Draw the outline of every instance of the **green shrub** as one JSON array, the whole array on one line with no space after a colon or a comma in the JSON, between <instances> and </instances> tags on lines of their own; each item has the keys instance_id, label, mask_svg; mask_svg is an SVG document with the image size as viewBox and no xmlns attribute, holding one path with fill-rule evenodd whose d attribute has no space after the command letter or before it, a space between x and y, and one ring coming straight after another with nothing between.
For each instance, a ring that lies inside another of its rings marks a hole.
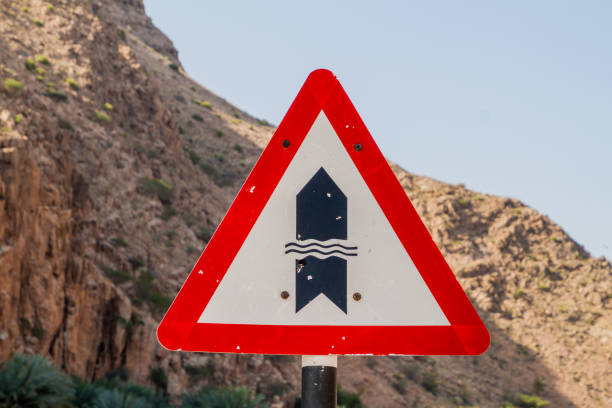
<instances>
[{"instance_id":1,"label":"green shrub","mask_svg":"<svg viewBox=\"0 0 612 408\"><path fill-rule=\"evenodd\" d=\"M546 381L543 379L538 377L538 378L535 379L533 385L533 391L535 394L539 394L541 393L545 390L546 386Z\"/></svg>"},{"instance_id":2,"label":"green shrub","mask_svg":"<svg viewBox=\"0 0 612 408\"><path fill-rule=\"evenodd\" d=\"M110 112L111 111L115 110L114 109L113 105L108 102L105 102L103 106L103 109Z\"/></svg>"},{"instance_id":3,"label":"green shrub","mask_svg":"<svg viewBox=\"0 0 612 408\"><path fill-rule=\"evenodd\" d=\"M71 124L67 121L63 119L59 118L58 121L58 126L62 129L69 130L73 130L73 128Z\"/></svg>"},{"instance_id":4,"label":"green shrub","mask_svg":"<svg viewBox=\"0 0 612 408\"><path fill-rule=\"evenodd\" d=\"M95 110L94 113L94 117L93 117L96 122L103 123L107 123L111 122L111 117L107 113L97 110Z\"/></svg>"},{"instance_id":5,"label":"green shrub","mask_svg":"<svg viewBox=\"0 0 612 408\"><path fill-rule=\"evenodd\" d=\"M37 67L36 69L36 73L40 76L41 76L41 77L46 75L46 70L41 67Z\"/></svg>"},{"instance_id":6,"label":"green shrub","mask_svg":"<svg viewBox=\"0 0 612 408\"><path fill-rule=\"evenodd\" d=\"M103 265L99 265L100 268L111 281L118 284L126 282L131 280L131 276L127 272L115 269L109 266L101 264Z\"/></svg>"},{"instance_id":7,"label":"green shrub","mask_svg":"<svg viewBox=\"0 0 612 408\"><path fill-rule=\"evenodd\" d=\"M550 289L549 286L548 286L544 284L540 284L538 288L539 290L543 292L547 292L551 290Z\"/></svg>"},{"instance_id":8,"label":"green shrub","mask_svg":"<svg viewBox=\"0 0 612 408\"><path fill-rule=\"evenodd\" d=\"M178 214L178 212L175 208L170 205L165 205L164 207L163 205L163 210L161 215L161 219L166 221L170 219L172 217Z\"/></svg>"},{"instance_id":9,"label":"green shrub","mask_svg":"<svg viewBox=\"0 0 612 408\"><path fill-rule=\"evenodd\" d=\"M362 402L361 402L359 394L353 393L343 390L338 386L337 401L338 405L347 408L362 408L363 406Z\"/></svg>"},{"instance_id":10,"label":"green shrub","mask_svg":"<svg viewBox=\"0 0 612 408\"><path fill-rule=\"evenodd\" d=\"M165 205L171 205L174 193L173 187L162 179L149 179L145 178L140 180L140 187L144 193L150 195L157 196L161 203Z\"/></svg>"},{"instance_id":11,"label":"green shrub","mask_svg":"<svg viewBox=\"0 0 612 408\"><path fill-rule=\"evenodd\" d=\"M72 380L58 369L50 364L47 360L40 356L27 356L15 353L12 358L3 363L0 369L0 406L5 407L37 408L56 407L68 404L73 395Z\"/></svg>"},{"instance_id":12,"label":"green shrub","mask_svg":"<svg viewBox=\"0 0 612 408\"><path fill-rule=\"evenodd\" d=\"M85 381L77 377L73 377L73 384L74 395L70 401L72 406L80 408L93 408L95 401L103 389L97 385Z\"/></svg>"},{"instance_id":13,"label":"green shrub","mask_svg":"<svg viewBox=\"0 0 612 408\"><path fill-rule=\"evenodd\" d=\"M193 114L192 117L195 120L199 122L203 122L203 117L201 115L197 114Z\"/></svg>"},{"instance_id":14,"label":"green shrub","mask_svg":"<svg viewBox=\"0 0 612 408\"><path fill-rule=\"evenodd\" d=\"M194 165L196 165L198 164L200 160L200 156L195 152L189 149L185 149L188 154L191 161Z\"/></svg>"},{"instance_id":15,"label":"green shrub","mask_svg":"<svg viewBox=\"0 0 612 408\"><path fill-rule=\"evenodd\" d=\"M165 371L163 367L156 367L151 369L149 376L150 381L153 383L157 390L165 393L167 388L168 379Z\"/></svg>"},{"instance_id":16,"label":"green shrub","mask_svg":"<svg viewBox=\"0 0 612 408\"><path fill-rule=\"evenodd\" d=\"M49 60L46 56L42 55L40 55L36 58L38 62L44 65L50 65L50 61Z\"/></svg>"},{"instance_id":17,"label":"green shrub","mask_svg":"<svg viewBox=\"0 0 612 408\"><path fill-rule=\"evenodd\" d=\"M47 3L47 10L51 12L54 11L55 8L53 4Z\"/></svg>"},{"instance_id":18,"label":"green shrub","mask_svg":"<svg viewBox=\"0 0 612 408\"><path fill-rule=\"evenodd\" d=\"M262 395L268 399L272 399L275 395L278 396L282 396L288 392L292 387L289 383L282 381L272 381L270 382L263 382L258 385L257 389L257 393Z\"/></svg>"},{"instance_id":19,"label":"green shrub","mask_svg":"<svg viewBox=\"0 0 612 408\"><path fill-rule=\"evenodd\" d=\"M257 121L259 125L266 126L271 126L271 125L267 120L263 119L258 119Z\"/></svg>"},{"instance_id":20,"label":"green shrub","mask_svg":"<svg viewBox=\"0 0 612 408\"><path fill-rule=\"evenodd\" d=\"M397 392L402 395L406 392L405 391L406 380L401 378L397 378L392 381L391 385L395 390Z\"/></svg>"},{"instance_id":21,"label":"green shrub","mask_svg":"<svg viewBox=\"0 0 612 408\"><path fill-rule=\"evenodd\" d=\"M37 76L36 78L39 82L43 82L44 80L43 76L39 76L41 75Z\"/></svg>"},{"instance_id":22,"label":"green shrub","mask_svg":"<svg viewBox=\"0 0 612 408\"><path fill-rule=\"evenodd\" d=\"M468 207L471 203L469 199L465 198L462 198L458 200L459 204L463 207Z\"/></svg>"},{"instance_id":23,"label":"green shrub","mask_svg":"<svg viewBox=\"0 0 612 408\"><path fill-rule=\"evenodd\" d=\"M143 271L134 283L135 290L137 299L150 305L154 310L161 311L165 311L170 305L171 299L161 293L154 283L154 276L149 272Z\"/></svg>"},{"instance_id":24,"label":"green shrub","mask_svg":"<svg viewBox=\"0 0 612 408\"><path fill-rule=\"evenodd\" d=\"M179 66L176 64L173 63L169 64L169 67L173 70L177 72L179 72Z\"/></svg>"},{"instance_id":25,"label":"green shrub","mask_svg":"<svg viewBox=\"0 0 612 408\"><path fill-rule=\"evenodd\" d=\"M29 71L33 71L37 68L36 67L34 60L30 58L25 61L25 66Z\"/></svg>"},{"instance_id":26,"label":"green shrub","mask_svg":"<svg viewBox=\"0 0 612 408\"><path fill-rule=\"evenodd\" d=\"M128 258L128 262L129 262L133 269L137 269L143 267L145 264L144 260L140 257L136 256L138 257L132 257Z\"/></svg>"},{"instance_id":27,"label":"green shrub","mask_svg":"<svg viewBox=\"0 0 612 408\"><path fill-rule=\"evenodd\" d=\"M246 387L238 387L236 388L215 389L203 390L190 395L184 394L182 398L182 408L262 408L268 405L263 401L264 397L260 395L255 396L251 396Z\"/></svg>"},{"instance_id":28,"label":"green shrub","mask_svg":"<svg viewBox=\"0 0 612 408\"><path fill-rule=\"evenodd\" d=\"M436 394L438 389L438 376L437 372L433 371L429 371L425 373L424 373L421 384L425 390L426 390L433 394Z\"/></svg>"},{"instance_id":29,"label":"green shrub","mask_svg":"<svg viewBox=\"0 0 612 408\"><path fill-rule=\"evenodd\" d=\"M212 110L212 104L208 101L203 101L199 104L202 106L210 110Z\"/></svg>"},{"instance_id":30,"label":"green shrub","mask_svg":"<svg viewBox=\"0 0 612 408\"><path fill-rule=\"evenodd\" d=\"M240 119L241 117L239 113L235 112L234 114L233 112L233 115L236 119Z\"/></svg>"},{"instance_id":31,"label":"green shrub","mask_svg":"<svg viewBox=\"0 0 612 408\"><path fill-rule=\"evenodd\" d=\"M185 365L184 367L185 371L192 381L197 381L208 378L213 375L216 368L215 360L209 359L204 366Z\"/></svg>"},{"instance_id":32,"label":"green shrub","mask_svg":"<svg viewBox=\"0 0 612 408\"><path fill-rule=\"evenodd\" d=\"M233 173L223 173L218 170L214 165L206 161L202 161L199 165L200 169L212 179L215 183L217 185L221 187L226 186L232 185L236 177ZM222 156L218 156L217 159L221 158L221 160L225 160Z\"/></svg>"},{"instance_id":33,"label":"green shrub","mask_svg":"<svg viewBox=\"0 0 612 408\"><path fill-rule=\"evenodd\" d=\"M149 406L146 400L121 390L114 389L112 390L106 390L101 392L95 400L93 404L93 408L146 408Z\"/></svg>"},{"instance_id":34,"label":"green shrub","mask_svg":"<svg viewBox=\"0 0 612 408\"><path fill-rule=\"evenodd\" d=\"M111 239L111 243L116 246L119 247L128 247L128 243L122 238L118 237L114 237L112 238Z\"/></svg>"},{"instance_id":35,"label":"green shrub","mask_svg":"<svg viewBox=\"0 0 612 408\"><path fill-rule=\"evenodd\" d=\"M119 37L120 37L122 41L126 41L127 38L126 33L123 29L119 30Z\"/></svg>"},{"instance_id":36,"label":"green shrub","mask_svg":"<svg viewBox=\"0 0 612 408\"><path fill-rule=\"evenodd\" d=\"M518 299L527 297L527 293L522 288L518 288L513 294L514 299Z\"/></svg>"},{"instance_id":37,"label":"green shrub","mask_svg":"<svg viewBox=\"0 0 612 408\"><path fill-rule=\"evenodd\" d=\"M15 115L14 120L15 124L19 124L23 119L24 117L22 113L17 113L19 114Z\"/></svg>"},{"instance_id":38,"label":"green shrub","mask_svg":"<svg viewBox=\"0 0 612 408\"><path fill-rule=\"evenodd\" d=\"M3 87L7 92L12 93L16 93L23 89L24 85L23 82L16 80L12 78L5 78L3 82Z\"/></svg>"},{"instance_id":39,"label":"green shrub","mask_svg":"<svg viewBox=\"0 0 612 408\"><path fill-rule=\"evenodd\" d=\"M38 19L33 19L31 20L33 24L39 27L43 27L44 24Z\"/></svg>"},{"instance_id":40,"label":"green shrub","mask_svg":"<svg viewBox=\"0 0 612 408\"><path fill-rule=\"evenodd\" d=\"M207 243L209 242L213 235L214 231L206 227L204 227L200 229L195 234L197 238Z\"/></svg>"},{"instance_id":41,"label":"green shrub","mask_svg":"<svg viewBox=\"0 0 612 408\"><path fill-rule=\"evenodd\" d=\"M46 95L51 98L58 101L66 102L68 98L66 94L61 92L54 88L50 88L49 90L48 88Z\"/></svg>"},{"instance_id":42,"label":"green shrub","mask_svg":"<svg viewBox=\"0 0 612 408\"><path fill-rule=\"evenodd\" d=\"M548 401L538 398L540 397L524 394L518 394L510 398L510 401L507 401L502 404L502 407L507 408L516 408L514 407L523 408L539 408L547 406L550 404Z\"/></svg>"},{"instance_id":43,"label":"green shrub","mask_svg":"<svg viewBox=\"0 0 612 408\"><path fill-rule=\"evenodd\" d=\"M407 378L413 381L416 381L418 376L419 369L419 365L418 364L413 362L414 363L409 363L404 365L401 367L401 371L404 375Z\"/></svg>"},{"instance_id":44,"label":"green shrub","mask_svg":"<svg viewBox=\"0 0 612 408\"><path fill-rule=\"evenodd\" d=\"M66 82L69 86L71 88L74 90L79 90L79 87L75 80L71 78L67 78L66 81Z\"/></svg>"},{"instance_id":45,"label":"green shrub","mask_svg":"<svg viewBox=\"0 0 612 408\"><path fill-rule=\"evenodd\" d=\"M218 129L215 132L216 136L218 137L222 137L224 134L222 130Z\"/></svg>"},{"instance_id":46,"label":"green shrub","mask_svg":"<svg viewBox=\"0 0 612 408\"><path fill-rule=\"evenodd\" d=\"M22 11L26 13L29 12L29 7L25 6L24 5L21 9Z\"/></svg>"},{"instance_id":47,"label":"green shrub","mask_svg":"<svg viewBox=\"0 0 612 408\"><path fill-rule=\"evenodd\" d=\"M233 149L239 153L243 154L243 150L242 146L241 146L237 144L236 143L233 147Z\"/></svg>"}]
</instances>

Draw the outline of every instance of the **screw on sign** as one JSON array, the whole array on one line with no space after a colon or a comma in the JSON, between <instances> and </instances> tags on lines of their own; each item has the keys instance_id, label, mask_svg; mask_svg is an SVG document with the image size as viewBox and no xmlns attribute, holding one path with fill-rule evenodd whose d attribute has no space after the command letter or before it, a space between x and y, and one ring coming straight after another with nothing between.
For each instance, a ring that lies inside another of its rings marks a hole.
<instances>
[{"instance_id":1,"label":"screw on sign","mask_svg":"<svg viewBox=\"0 0 612 408\"><path fill-rule=\"evenodd\" d=\"M336 77L328 70L317 70L311 73L192 271L160 324L157 333L160 343L169 350L235 353L289 354L302 355L302 407L336 407L336 355L475 355L483 353L489 346L488 331L463 291Z\"/></svg>"}]
</instances>

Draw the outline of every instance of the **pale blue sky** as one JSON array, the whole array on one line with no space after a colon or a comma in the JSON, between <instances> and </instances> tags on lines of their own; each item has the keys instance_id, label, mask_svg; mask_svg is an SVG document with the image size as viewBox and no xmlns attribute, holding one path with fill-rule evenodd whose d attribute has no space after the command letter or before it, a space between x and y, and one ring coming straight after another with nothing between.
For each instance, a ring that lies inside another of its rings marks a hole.
<instances>
[{"instance_id":1,"label":"pale blue sky","mask_svg":"<svg viewBox=\"0 0 612 408\"><path fill-rule=\"evenodd\" d=\"M278 125L309 72L317 68L329 68L337 75L385 156L412 172L453 183L465 183L468 188L482 192L514 197L548 215L594 255L612 259L612 2L596 1L441 2L283 1L179 1L145 0L146 10L156 24L173 40L185 69L196 80L245 111Z\"/></svg>"}]
</instances>

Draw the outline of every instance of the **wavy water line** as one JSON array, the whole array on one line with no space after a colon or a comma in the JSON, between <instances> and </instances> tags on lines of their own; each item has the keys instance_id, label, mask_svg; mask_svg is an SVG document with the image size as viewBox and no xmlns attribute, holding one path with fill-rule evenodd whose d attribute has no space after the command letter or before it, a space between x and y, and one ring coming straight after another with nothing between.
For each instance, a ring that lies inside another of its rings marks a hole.
<instances>
[{"instance_id":1,"label":"wavy water line","mask_svg":"<svg viewBox=\"0 0 612 408\"><path fill-rule=\"evenodd\" d=\"M299 250L295 249L287 249L286 251L285 249L285 254L294 253L310 255L316 256L315 253L323 255L327 257L332 256L334 254L338 254L346 256L357 256L357 253L348 253L341 250L334 250L327 252L322 251L317 249L311 249L304 251Z\"/></svg>"},{"instance_id":2,"label":"wavy water line","mask_svg":"<svg viewBox=\"0 0 612 408\"><path fill-rule=\"evenodd\" d=\"M340 244L327 244L329 245L318 243L320 242L315 242L306 244L302 244L294 242L290 242L290 243L285 244L285 248L292 247L294 246L300 248L309 248L314 246L327 249L332 248L336 248L338 247L347 250L356 250L359 248L356 246L347 246Z\"/></svg>"}]
</instances>

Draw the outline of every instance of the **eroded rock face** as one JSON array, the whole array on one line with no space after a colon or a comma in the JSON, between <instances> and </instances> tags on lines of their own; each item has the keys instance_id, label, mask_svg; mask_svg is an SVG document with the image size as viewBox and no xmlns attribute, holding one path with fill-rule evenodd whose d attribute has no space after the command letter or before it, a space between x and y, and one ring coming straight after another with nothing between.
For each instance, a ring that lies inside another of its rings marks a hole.
<instances>
[{"instance_id":1,"label":"eroded rock face","mask_svg":"<svg viewBox=\"0 0 612 408\"><path fill-rule=\"evenodd\" d=\"M168 391L175 396L192 386L245 384L270 398L278 394L288 407L299 392L299 365L297 357L167 353L156 343L155 328L169 300L176 293L274 129L239 110L190 79L182 70L171 42L151 24L140 1L54 1L52 11L45 2L31 0L28 13L6 1L0 10L0 81L10 77L23 85L0 88L0 361L16 351L46 355L66 371L92 379L123 369L133 382L148 383L151 368L162 367L168 375ZM340 381L344 390L359 392L366 405L386 407L468 405L499 406L510 392L535 393L534 388L555 407L599 406L610 401L610 290L612 269L605 259L593 259L550 220L515 200L479 194L392 167L430 232L491 331L493 344L483 357L423 358L340 358ZM42 27L32 24L33 18L42 22Z\"/></svg>"}]
</instances>

